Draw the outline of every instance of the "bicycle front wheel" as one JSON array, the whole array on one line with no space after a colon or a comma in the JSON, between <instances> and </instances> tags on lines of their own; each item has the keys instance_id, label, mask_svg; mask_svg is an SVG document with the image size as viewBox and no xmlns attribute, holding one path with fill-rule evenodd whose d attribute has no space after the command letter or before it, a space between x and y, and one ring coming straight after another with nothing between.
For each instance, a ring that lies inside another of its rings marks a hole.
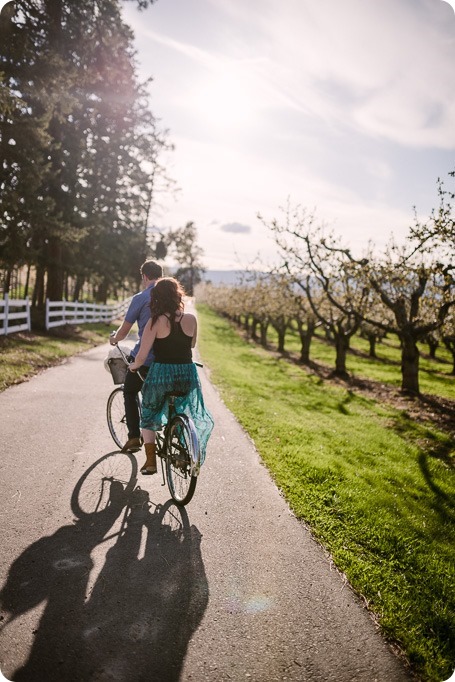
<instances>
[{"instance_id":1,"label":"bicycle front wheel","mask_svg":"<svg viewBox=\"0 0 455 682\"><path fill-rule=\"evenodd\" d=\"M128 440L128 427L127 427L123 392L123 388L120 386L112 391L108 399L107 406L107 422L110 433L116 445L121 449ZM141 404L140 394L137 394L137 400L138 408L140 414Z\"/></svg>"},{"instance_id":2,"label":"bicycle front wheel","mask_svg":"<svg viewBox=\"0 0 455 682\"><path fill-rule=\"evenodd\" d=\"M198 446L197 437L194 426L190 419L184 415L176 415L172 420L167 430L166 443L166 476L169 490L172 497L178 505L185 505L189 503L194 494L198 477L193 474L192 463L198 462Z\"/></svg>"}]
</instances>

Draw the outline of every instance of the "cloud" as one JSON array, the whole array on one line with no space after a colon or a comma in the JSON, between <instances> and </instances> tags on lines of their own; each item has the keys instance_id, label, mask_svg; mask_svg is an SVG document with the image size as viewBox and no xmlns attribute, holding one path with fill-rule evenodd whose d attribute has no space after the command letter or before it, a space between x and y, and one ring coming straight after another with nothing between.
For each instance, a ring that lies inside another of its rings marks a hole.
<instances>
[{"instance_id":1,"label":"cloud","mask_svg":"<svg viewBox=\"0 0 455 682\"><path fill-rule=\"evenodd\" d=\"M261 28L268 37L268 63L264 65L262 77L276 92L275 104L285 106L301 112L303 118L322 121L332 129L345 131L350 129L373 139L379 137L408 147L453 149L455 145L453 126L455 103L452 68L455 53L454 16L442 6L448 2L436 0L423 0L414 7L413 3L384 0L380 3L346 0L342 3L312 3L307 0L289 0L284 5L261 15Z\"/></svg>"},{"instance_id":2,"label":"cloud","mask_svg":"<svg viewBox=\"0 0 455 682\"><path fill-rule=\"evenodd\" d=\"M221 225L221 230L226 231L224 232L241 233L246 234L251 232L251 227L243 224L234 222L235 223L229 223Z\"/></svg>"}]
</instances>

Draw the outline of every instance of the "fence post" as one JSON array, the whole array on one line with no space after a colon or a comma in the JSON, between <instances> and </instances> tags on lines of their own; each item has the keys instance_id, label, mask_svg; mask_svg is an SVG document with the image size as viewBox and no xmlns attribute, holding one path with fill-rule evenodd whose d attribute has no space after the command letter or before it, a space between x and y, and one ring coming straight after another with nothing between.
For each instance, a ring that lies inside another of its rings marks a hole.
<instances>
[{"instance_id":1,"label":"fence post","mask_svg":"<svg viewBox=\"0 0 455 682\"><path fill-rule=\"evenodd\" d=\"M47 331L49 328L49 300L50 299L46 298L46 306L45 321L45 325Z\"/></svg>"},{"instance_id":2,"label":"fence post","mask_svg":"<svg viewBox=\"0 0 455 682\"><path fill-rule=\"evenodd\" d=\"M64 297L62 300L62 320L65 325L66 322L66 300Z\"/></svg>"},{"instance_id":3,"label":"fence post","mask_svg":"<svg viewBox=\"0 0 455 682\"><path fill-rule=\"evenodd\" d=\"M83 309L83 321L86 322L87 320L87 302L88 301L84 300Z\"/></svg>"},{"instance_id":4,"label":"fence post","mask_svg":"<svg viewBox=\"0 0 455 682\"><path fill-rule=\"evenodd\" d=\"M9 299L9 294L5 294L4 297L5 304L4 309L4 333L6 337L8 330L8 319Z\"/></svg>"},{"instance_id":5,"label":"fence post","mask_svg":"<svg viewBox=\"0 0 455 682\"><path fill-rule=\"evenodd\" d=\"M26 299L26 305L27 323L28 331L31 331L31 316L30 305L29 296L27 295L25 301Z\"/></svg>"}]
</instances>

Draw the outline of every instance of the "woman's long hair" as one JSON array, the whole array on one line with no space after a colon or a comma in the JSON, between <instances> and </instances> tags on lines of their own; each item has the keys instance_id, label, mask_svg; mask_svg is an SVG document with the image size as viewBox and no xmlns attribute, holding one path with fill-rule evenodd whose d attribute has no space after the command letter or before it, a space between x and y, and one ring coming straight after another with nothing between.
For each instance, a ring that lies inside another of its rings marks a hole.
<instances>
[{"instance_id":1,"label":"woman's long hair","mask_svg":"<svg viewBox=\"0 0 455 682\"><path fill-rule=\"evenodd\" d=\"M173 328L176 313L180 311L183 312L184 308L183 298L185 292L181 284L174 278L168 277L157 280L151 292L150 311L151 309L151 325L153 326L157 320L162 315L166 315L170 321Z\"/></svg>"}]
</instances>

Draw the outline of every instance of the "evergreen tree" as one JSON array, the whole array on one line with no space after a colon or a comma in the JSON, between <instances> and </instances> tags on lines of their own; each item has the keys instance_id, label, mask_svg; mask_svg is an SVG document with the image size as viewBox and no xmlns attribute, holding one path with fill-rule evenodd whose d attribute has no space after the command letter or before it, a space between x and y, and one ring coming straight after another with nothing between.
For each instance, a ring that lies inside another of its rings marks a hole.
<instances>
[{"instance_id":1,"label":"evergreen tree","mask_svg":"<svg viewBox=\"0 0 455 682\"><path fill-rule=\"evenodd\" d=\"M183 285L188 296L194 296L194 288L202 279L202 275L205 271L202 261L203 250L197 243L197 230L193 222L188 222L184 227L170 232L169 237L172 245L173 253L179 265L175 275Z\"/></svg>"},{"instance_id":2,"label":"evergreen tree","mask_svg":"<svg viewBox=\"0 0 455 682\"><path fill-rule=\"evenodd\" d=\"M64 0L16 0L14 15L0 26L1 49L0 54L1 90L0 100L1 166L0 199L4 208L0 234L0 262L9 269L25 262L35 266L37 274L34 301L37 305L43 302L45 280L47 297L60 300L67 291L68 275L76 280L75 293L79 294L84 280L96 283L99 300L105 300L109 292L129 278L137 279L139 266L147 255L146 232L147 213L150 209L150 176L161 148L165 146L165 136L159 132L148 104L147 86L137 83L132 31L123 23L118 0L79 0L78 4Z\"/></svg>"}]
</instances>

